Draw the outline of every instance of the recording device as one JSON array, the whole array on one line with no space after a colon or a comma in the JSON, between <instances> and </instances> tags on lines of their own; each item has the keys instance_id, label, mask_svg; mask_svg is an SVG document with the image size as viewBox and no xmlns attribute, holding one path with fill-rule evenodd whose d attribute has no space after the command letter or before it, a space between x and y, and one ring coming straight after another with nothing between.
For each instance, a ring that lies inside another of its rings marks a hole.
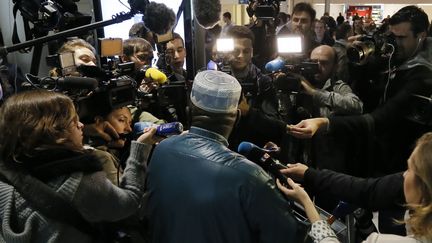
<instances>
[{"instance_id":1,"label":"recording device","mask_svg":"<svg viewBox=\"0 0 432 243\"><path fill-rule=\"evenodd\" d=\"M339 218L341 218L346 216L349 214L350 214L359 207L354 206L343 201L339 201L339 202L335 209L333 210L331 215L326 220L329 225L331 225Z\"/></svg>"},{"instance_id":2,"label":"recording device","mask_svg":"<svg viewBox=\"0 0 432 243\"><path fill-rule=\"evenodd\" d=\"M45 33L54 29L60 31L73 28L84 25L89 24L92 18L90 15L85 15L79 12L76 4L77 0L13 0L14 8L20 10L23 19L30 22L34 25L33 30L29 32L33 34L40 33Z\"/></svg>"},{"instance_id":3,"label":"recording device","mask_svg":"<svg viewBox=\"0 0 432 243\"><path fill-rule=\"evenodd\" d=\"M217 25L220 19L221 13L221 5L220 0L193 0L193 8L195 17L199 24L201 26L206 29L210 29Z\"/></svg>"},{"instance_id":4,"label":"recording device","mask_svg":"<svg viewBox=\"0 0 432 243\"><path fill-rule=\"evenodd\" d=\"M167 123L159 125L155 125L154 123L148 122L137 122L136 124L135 122L133 129L133 133L135 137L138 137L144 133L144 129L148 127L156 126L156 134L157 136L166 137L168 136L181 134L183 131L183 127L182 123L178 122L175 122Z\"/></svg>"},{"instance_id":5,"label":"recording device","mask_svg":"<svg viewBox=\"0 0 432 243\"><path fill-rule=\"evenodd\" d=\"M347 50L347 55L350 62L357 65L364 65L371 61L372 58L374 58L379 62L391 61L392 56L397 52L397 43L395 39L393 34L382 33L381 31L377 31L371 35L367 35L362 37L357 41L354 42Z\"/></svg>"},{"instance_id":6,"label":"recording device","mask_svg":"<svg viewBox=\"0 0 432 243\"><path fill-rule=\"evenodd\" d=\"M238 147L238 153L244 155L247 159L260 165L263 169L267 171L278 179L282 184L287 185L287 178L284 174L279 171L287 167L281 164L270 156L271 150L267 150L259 147L252 143L248 142L241 142Z\"/></svg>"},{"instance_id":7,"label":"recording device","mask_svg":"<svg viewBox=\"0 0 432 243\"><path fill-rule=\"evenodd\" d=\"M410 111L411 111L407 116L406 118L416 123L426 126L432 126L432 97L428 97L420 95L411 95L409 103L410 105Z\"/></svg>"},{"instance_id":8,"label":"recording device","mask_svg":"<svg viewBox=\"0 0 432 243\"><path fill-rule=\"evenodd\" d=\"M231 72L230 62L233 57L232 54L234 50L234 39L230 38L218 38L216 41L216 49L215 60L211 60L217 65L215 66L213 65L209 68L217 68L213 70L218 70L226 73L231 75L232 71Z\"/></svg>"},{"instance_id":9,"label":"recording device","mask_svg":"<svg viewBox=\"0 0 432 243\"><path fill-rule=\"evenodd\" d=\"M248 7L246 8L247 14L248 12L249 17L256 16L256 18L265 20L268 19L275 19L280 10L280 0L250 0L249 3Z\"/></svg>"},{"instance_id":10,"label":"recording device","mask_svg":"<svg viewBox=\"0 0 432 243\"><path fill-rule=\"evenodd\" d=\"M44 89L56 91L68 91L76 89L94 91L98 86L98 82L95 78L81 77L70 76L64 77L47 77L41 78L34 76L30 74L26 74L27 83L23 83L23 89L27 90L32 89Z\"/></svg>"}]
</instances>

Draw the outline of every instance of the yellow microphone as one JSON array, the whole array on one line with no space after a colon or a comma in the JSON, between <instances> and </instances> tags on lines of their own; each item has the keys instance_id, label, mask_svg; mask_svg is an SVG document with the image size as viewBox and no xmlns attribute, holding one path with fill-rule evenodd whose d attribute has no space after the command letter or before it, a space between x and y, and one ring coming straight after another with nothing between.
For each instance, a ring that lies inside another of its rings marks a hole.
<instances>
[{"instance_id":1,"label":"yellow microphone","mask_svg":"<svg viewBox=\"0 0 432 243\"><path fill-rule=\"evenodd\" d=\"M166 75L162 72L155 68L148 68L145 72L145 77L148 78L149 78L155 81L159 84L161 85L165 84L168 80Z\"/></svg>"}]
</instances>

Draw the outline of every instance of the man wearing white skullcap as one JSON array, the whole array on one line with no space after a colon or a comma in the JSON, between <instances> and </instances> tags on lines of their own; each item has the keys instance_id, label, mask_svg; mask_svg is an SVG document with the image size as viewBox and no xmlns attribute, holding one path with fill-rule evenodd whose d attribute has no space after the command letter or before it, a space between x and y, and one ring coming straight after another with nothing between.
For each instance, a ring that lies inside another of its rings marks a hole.
<instances>
[{"instance_id":1,"label":"man wearing white skullcap","mask_svg":"<svg viewBox=\"0 0 432 243\"><path fill-rule=\"evenodd\" d=\"M298 226L289 209L288 203L277 190L273 179L257 165L229 149L227 140L239 115L238 106L241 90L240 84L234 77L218 71L209 70L198 73L195 77L191 93L191 120L192 126L188 133L168 138L156 146L150 162L147 181L148 199L145 208L148 218L150 230L150 242L162 242L166 243L183 242L194 243L223 242L227 243L272 242L298 242L296 231Z\"/></svg>"}]
</instances>

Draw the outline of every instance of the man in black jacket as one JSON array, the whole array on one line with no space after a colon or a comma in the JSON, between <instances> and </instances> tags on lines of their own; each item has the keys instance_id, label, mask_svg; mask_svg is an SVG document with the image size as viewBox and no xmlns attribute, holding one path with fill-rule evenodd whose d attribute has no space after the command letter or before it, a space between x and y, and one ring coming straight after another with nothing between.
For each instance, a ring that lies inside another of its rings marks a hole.
<instances>
[{"instance_id":1,"label":"man in black jacket","mask_svg":"<svg viewBox=\"0 0 432 243\"><path fill-rule=\"evenodd\" d=\"M430 130L430 121L428 117L421 116L425 113L419 112L420 101L425 99L420 97L430 97L432 93L432 38L427 38L427 30L429 23L426 13L416 6L408 6L399 10L389 21L391 34L395 39L397 44L396 51L393 55L394 59L395 69L390 70L388 81L383 92L380 106L370 113L360 116L356 116L325 118L319 118L303 121L291 128L291 135L302 138L311 137L321 127L342 138L352 137L357 139L352 140L353 145L362 144L363 153L369 153L367 163L361 165L365 172L375 176L402 171L406 169L406 161L409 156L411 147L420 135ZM386 231L403 234L404 232Z\"/></svg>"}]
</instances>

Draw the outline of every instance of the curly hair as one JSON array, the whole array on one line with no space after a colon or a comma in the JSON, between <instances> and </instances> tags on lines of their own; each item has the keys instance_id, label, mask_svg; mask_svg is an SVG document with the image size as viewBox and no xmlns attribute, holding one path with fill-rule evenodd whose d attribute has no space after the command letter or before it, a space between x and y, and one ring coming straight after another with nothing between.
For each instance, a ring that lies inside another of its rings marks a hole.
<instances>
[{"instance_id":1,"label":"curly hair","mask_svg":"<svg viewBox=\"0 0 432 243\"><path fill-rule=\"evenodd\" d=\"M69 128L70 124L77 121L77 115L72 100L65 95L57 92L42 90L33 90L16 94L8 98L0 108L0 128L2 131L0 134L0 160L5 163L19 162L21 157L30 157L40 150L52 148L64 148L76 151L82 151L83 148L73 144L69 139L70 135Z\"/></svg>"},{"instance_id":2,"label":"curly hair","mask_svg":"<svg viewBox=\"0 0 432 243\"><path fill-rule=\"evenodd\" d=\"M417 140L416 147L413 153L412 167L417 179L417 183L422 193L422 201L417 205L407 205L412 210L411 215L406 223L410 225L413 235L420 238L432 239L432 132L428 132Z\"/></svg>"}]
</instances>

